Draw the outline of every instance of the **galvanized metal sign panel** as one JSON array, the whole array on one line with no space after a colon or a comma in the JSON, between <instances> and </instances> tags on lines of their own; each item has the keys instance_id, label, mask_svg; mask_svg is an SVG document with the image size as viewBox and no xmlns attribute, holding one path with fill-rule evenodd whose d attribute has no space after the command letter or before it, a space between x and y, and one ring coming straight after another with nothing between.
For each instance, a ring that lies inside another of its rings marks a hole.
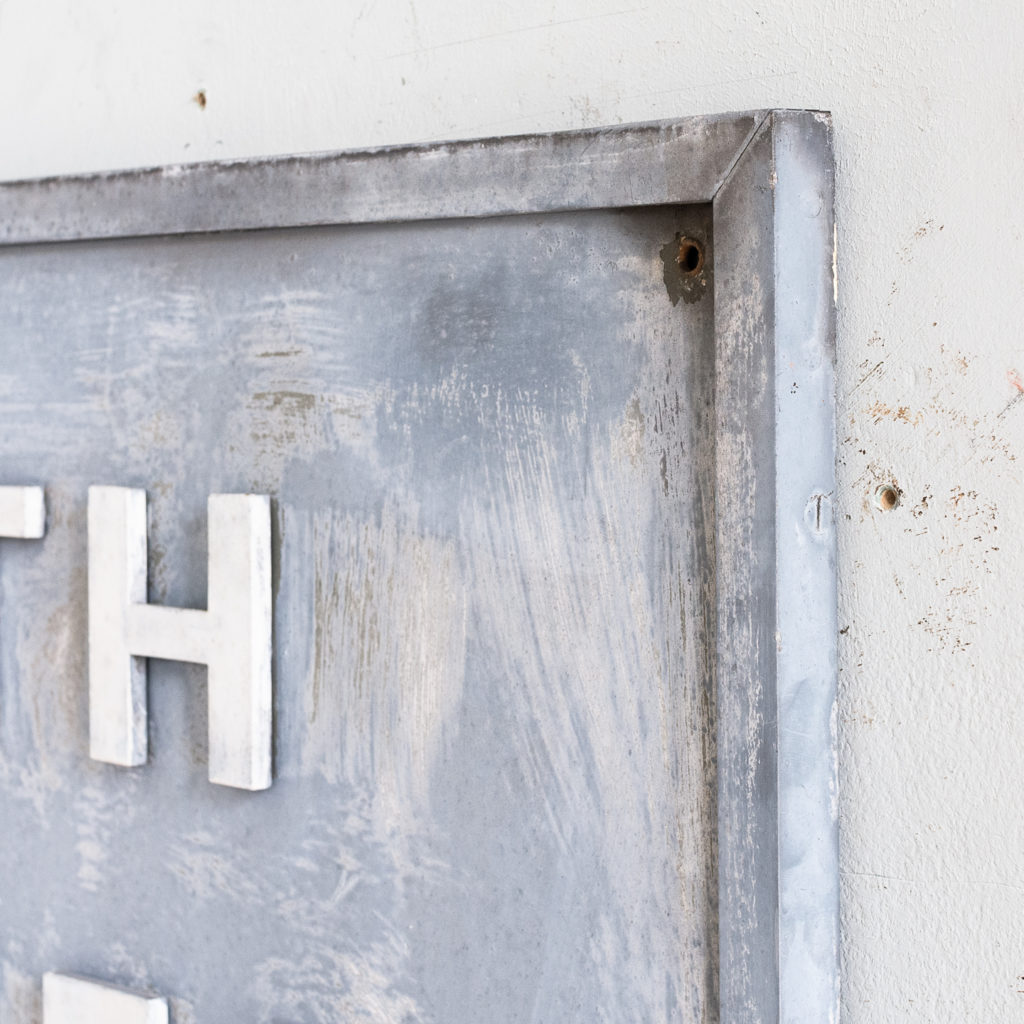
<instances>
[{"instance_id":1,"label":"galvanized metal sign panel","mask_svg":"<svg viewBox=\"0 0 1024 1024\"><path fill-rule=\"evenodd\" d=\"M0 904L3 1021L164 1020L175 1022L812 1020L825 1020L835 1001L834 773L828 719L834 686L830 495L831 209L827 125L811 115L749 115L614 132L0 187L0 351L0 533L0 620L0 871L11 881ZM775 447L789 430L806 468L792 495L780 493ZM781 335L792 338L783 375L804 384L806 406L785 408L774 385ZM774 264L780 239L804 237L787 279ZM785 747L779 713L810 728L804 747ZM210 202L209 191L248 186L251 197ZM780 560L794 576L791 603L780 593ZM580 185L592 149L601 187ZM127 188L133 201L120 227L114 211ZM106 215L77 205L91 187Z\"/></svg>"}]
</instances>

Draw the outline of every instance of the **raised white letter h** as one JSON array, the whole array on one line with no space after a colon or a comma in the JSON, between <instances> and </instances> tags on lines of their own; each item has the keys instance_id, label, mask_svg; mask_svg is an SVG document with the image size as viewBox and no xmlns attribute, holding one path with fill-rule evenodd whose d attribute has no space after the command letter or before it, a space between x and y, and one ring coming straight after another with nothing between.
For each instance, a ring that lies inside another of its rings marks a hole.
<instances>
[{"instance_id":1,"label":"raised white letter h","mask_svg":"<svg viewBox=\"0 0 1024 1024\"><path fill-rule=\"evenodd\" d=\"M272 722L271 651L272 616L270 530L270 501L266 495L212 494L208 502L208 611L147 604L147 530L145 490L93 485L89 490L88 517L89 669L90 757L122 766L142 765L147 760L147 699L145 658L152 657L208 665L209 781L248 790L263 790L271 785L271 726Z\"/></svg>"}]
</instances>

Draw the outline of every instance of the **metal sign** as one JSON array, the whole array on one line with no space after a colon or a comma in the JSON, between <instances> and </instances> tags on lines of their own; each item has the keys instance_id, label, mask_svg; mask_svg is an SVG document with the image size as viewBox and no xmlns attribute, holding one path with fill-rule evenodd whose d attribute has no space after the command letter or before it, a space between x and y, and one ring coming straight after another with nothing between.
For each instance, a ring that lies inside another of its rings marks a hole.
<instances>
[{"instance_id":1,"label":"metal sign","mask_svg":"<svg viewBox=\"0 0 1024 1024\"><path fill-rule=\"evenodd\" d=\"M0 647L0 870L8 881L0 908L0 1018L7 1022L494 1022L828 1021L838 1014L832 370L834 337L832 174L828 117L810 112L763 112L558 135L190 167L0 185L0 535Z\"/></svg>"}]
</instances>

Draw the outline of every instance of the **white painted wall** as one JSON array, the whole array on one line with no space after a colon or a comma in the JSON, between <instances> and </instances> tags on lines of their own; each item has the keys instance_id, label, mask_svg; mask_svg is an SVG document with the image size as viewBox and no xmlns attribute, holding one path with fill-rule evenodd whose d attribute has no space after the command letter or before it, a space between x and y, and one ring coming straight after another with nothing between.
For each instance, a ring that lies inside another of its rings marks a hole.
<instances>
[{"instance_id":1,"label":"white painted wall","mask_svg":"<svg viewBox=\"0 0 1024 1024\"><path fill-rule=\"evenodd\" d=\"M1024 1021L1024 720L1020 698L1024 649L1021 626L1024 422L1024 211L1016 184L1024 158L1024 6L1017 0L971 5L945 0L723 0L703 6L681 0L353 0L175 0L0 0L0 179L140 165L575 127L769 106L823 107L835 113L840 237L841 724L845 1022L985 1022ZM876 485L891 479L903 490L903 506L886 514L871 506Z\"/></svg>"}]
</instances>

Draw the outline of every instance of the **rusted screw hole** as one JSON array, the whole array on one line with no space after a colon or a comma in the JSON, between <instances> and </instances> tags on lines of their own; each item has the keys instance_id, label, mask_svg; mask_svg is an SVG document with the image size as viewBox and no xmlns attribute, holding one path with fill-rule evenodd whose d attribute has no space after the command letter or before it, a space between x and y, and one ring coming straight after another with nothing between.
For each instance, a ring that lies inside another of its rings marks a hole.
<instances>
[{"instance_id":1,"label":"rusted screw hole","mask_svg":"<svg viewBox=\"0 0 1024 1024\"><path fill-rule=\"evenodd\" d=\"M900 491L894 484L883 484L877 488L874 498L875 505L879 510L887 512L895 509L900 503Z\"/></svg>"},{"instance_id":2,"label":"rusted screw hole","mask_svg":"<svg viewBox=\"0 0 1024 1024\"><path fill-rule=\"evenodd\" d=\"M677 261L683 273L687 276L695 276L701 271L704 261L704 254L703 247L693 239L684 238L680 239Z\"/></svg>"}]
</instances>

